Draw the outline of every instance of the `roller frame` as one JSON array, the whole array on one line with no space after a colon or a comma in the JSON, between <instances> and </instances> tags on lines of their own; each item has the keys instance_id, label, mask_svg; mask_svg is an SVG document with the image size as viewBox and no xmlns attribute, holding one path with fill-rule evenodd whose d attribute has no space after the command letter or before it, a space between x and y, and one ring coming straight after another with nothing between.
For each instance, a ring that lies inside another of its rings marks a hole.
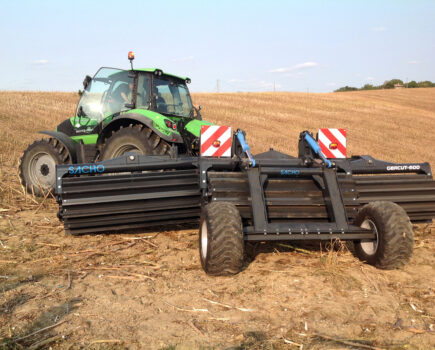
<instances>
[{"instance_id":1,"label":"roller frame","mask_svg":"<svg viewBox=\"0 0 435 350\"><path fill-rule=\"evenodd\" d=\"M58 217L65 222L65 229L67 233L77 234L141 228L184 222L197 223L201 211L201 207L218 198L213 198L210 174L215 173L221 174L240 173L243 181L247 181L249 189L248 198L251 220L243 220L246 241L291 240L328 240L338 238L342 240L351 240L374 239L374 234L369 230L353 225L343 194L341 182L345 179L364 185L364 181L370 184L377 176L365 178L364 175L379 175L384 182L389 183L396 181L410 183L408 192L401 196L399 191L395 197L399 202L412 197L413 190L419 202L414 206L423 213L415 216L415 221L430 221L435 215L435 185L429 163L411 163L397 164L374 159L369 156L332 160L332 167L327 167L325 162L309 153L303 154L296 158L274 151L270 151L250 158L240 155L229 158L212 158L129 155L99 163L57 166L56 197L60 207ZM265 199L265 185L269 179L302 179L312 179L322 194L327 214L326 223L308 219L302 221L282 220L275 222L268 217L268 212L272 209ZM95 214L98 219L88 218L94 223L92 227L72 228L73 222L80 227L81 219L77 215L73 220L67 212L86 204L90 209L106 202L113 202L114 210ZM162 206L157 214L145 212L135 215L130 213L123 218L121 213L118 225L116 220L117 210L122 211L123 203L137 205L138 201L156 200L161 195ZM127 191L133 180L138 182L138 192L110 194L104 194L104 184L100 185L102 193L98 192L98 186L91 186L92 182L105 181L112 190L117 190L116 185L111 183L118 181ZM161 178L161 183L157 181L155 187L170 188L174 190L161 193L153 192L148 199L146 190L142 193L140 188L154 181L153 176ZM97 172L76 178L78 170L85 171L99 165L104 174L111 174L115 177L103 177ZM74 191L67 189L68 185L80 192L81 187L80 183L88 184L89 191L95 193L88 196L86 190L81 197L69 198ZM171 207L170 203L176 196L189 198L192 208L186 208L182 205ZM355 188L350 189L355 192L356 210L364 204L363 196ZM112 226L96 226L100 222L104 223L104 217L113 220ZM149 221L145 222L129 222L129 216L140 221L141 215ZM179 189L175 172L180 171L184 180L180 180ZM427 196L421 194L421 185L430 192ZM184 177L186 171L191 172L187 181ZM181 189L190 181L189 189ZM386 195L379 195L377 200L382 200ZM403 174L393 179L392 174ZM181 217L185 212L188 217Z\"/></svg>"}]
</instances>

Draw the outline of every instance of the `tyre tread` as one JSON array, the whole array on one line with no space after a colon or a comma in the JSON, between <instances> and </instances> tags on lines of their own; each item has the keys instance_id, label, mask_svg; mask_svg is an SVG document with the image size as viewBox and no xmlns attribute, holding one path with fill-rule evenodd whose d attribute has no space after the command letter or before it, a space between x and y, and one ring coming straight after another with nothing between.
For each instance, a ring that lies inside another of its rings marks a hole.
<instances>
[{"instance_id":1,"label":"tyre tread","mask_svg":"<svg viewBox=\"0 0 435 350\"><path fill-rule=\"evenodd\" d=\"M50 147L59 157L58 164L69 164L72 160L70 155L68 151L61 142L54 138L47 139L43 138L35 141L27 147L20 159L19 171L19 175L21 183L26 189L29 193L33 193L38 196L44 195L39 187L29 183L26 179L26 168L28 160L27 157L35 148L40 147ZM51 193L54 189L50 189Z\"/></svg>"},{"instance_id":2,"label":"tyre tread","mask_svg":"<svg viewBox=\"0 0 435 350\"><path fill-rule=\"evenodd\" d=\"M215 202L205 206L203 210L203 215L202 219L207 221L209 237L209 253L206 259L201 258L201 262L205 271L210 275L223 276L236 274L242 270L244 259L244 251L243 228L241 218L237 209L233 204L224 202Z\"/></svg>"},{"instance_id":3,"label":"tyre tread","mask_svg":"<svg viewBox=\"0 0 435 350\"><path fill-rule=\"evenodd\" d=\"M376 201L368 204L363 207L357 215L355 222L359 227L365 219L368 218L375 222L378 230L378 247L376 252L372 255L367 255L362 249L360 243L355 243L355 252L358 258L382 269L395 269L403 267L411 258L413 250L414 240L411 222L405 210L394 202Z\"/></svg>"},{"instance_id":4,"label":"tyre tread","mask_svg":"<svg viewBox=\"0 0 435 350\"><path fill-rule=\"evenodd\" d=\"M121 128L113 132L111 136L105 139L104 146L101 156L101 160L110 159L112 154L106 154L108 147L112 142L116 142L116 138L126 136L134 138L140 141L146 150L145 154L152 155L162 155L169 154L170 147L168 143L160 138L158 135L149 128L144 126L143 124L131 124Z\"/></svg>"}]
</instances>

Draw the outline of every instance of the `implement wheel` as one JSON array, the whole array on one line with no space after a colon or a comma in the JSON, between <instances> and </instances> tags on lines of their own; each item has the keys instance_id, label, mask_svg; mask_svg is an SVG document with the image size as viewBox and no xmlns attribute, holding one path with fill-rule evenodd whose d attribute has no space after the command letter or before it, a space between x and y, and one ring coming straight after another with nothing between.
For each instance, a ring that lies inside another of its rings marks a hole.
<instances>
[{"instance_id":1,"label":"implement wheel","mask_svg":"<svg viewBox=\"0 0 435 350\"><path fill-rule=\"evenodd\" d=\"M205 206L202 213L200 226L199 239L199 248L201 264L205 272L210 275L233 275L238 273L242 270L244 257L244 241L242 221L238 210L233 204L225 202L215 202Z\"/></svg>"},{"instance_id":2,"label":"implement wheel","mask_svg":"<svg viewBox=\"0 0 435 350\"><path fill-rule=\"evenodd\" d=\"M404 209L398 205L392 202L377 201L365 205L358 213L355 220L355 225L368 229L372 229L376 236L376 240L363 240L354 242L355 252L356 256L361 260L382 269L394 269L402 267L408 262L412 254L414 241L412 227L408 216Z\"/></svg>"},{"instance_id":3,"label":"implement wheel","mask_svg":"<svg viewBox=\"0 0 435 350\"><path fill-rule=\"evenodd\" d=\"M71 163L70 155L65 147L57 140L53 138L47 139L42 139L33 143L25 150L21 160L19 169L21 182L26 188L29 193L33 193L37 196L43 196L45 191L53 191L55 186L56 178L55 166L58 164L62 164Z\"/></svg>"},{"instance_id":4,"label":"implement wheel","mask_svg":"<svg viewBox=\"0 0 435 350\"><path fill-rule=\"evenodd\" d=\"M168 153L170 149L169 144L162 139L150 129L141 124L131 125L113 132L111 136L107 139L102 152L101 160L105 160L115 158L123 155L128 152L139 154L152 155L163 155Z\"/></svg>"}]
</instances>

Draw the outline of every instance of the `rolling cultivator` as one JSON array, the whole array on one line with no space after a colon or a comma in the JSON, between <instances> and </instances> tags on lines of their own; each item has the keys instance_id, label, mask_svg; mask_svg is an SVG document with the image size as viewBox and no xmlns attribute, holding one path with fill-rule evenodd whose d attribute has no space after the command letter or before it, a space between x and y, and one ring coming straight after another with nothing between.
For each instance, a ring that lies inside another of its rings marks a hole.
<instances>
[{"instance_id":1,"label":"rolling cultivator","mask_svg":"<svg viewBox=\"0 0 435 350\"><path fill-rule=\"evenodd\" d=\"M381 268L390 269L403 266L410 258L413 248L413 235L411 222L426 222L435 218L435 183L428 163L414 163L398 164L377 160L369 156L345 157L345 133L336 134L338 129L321 130L316 139L307 130L300 134L297 158L272 150L252 157L243 131L232 132L231 128L203 124L201 128L199 155L179 154L175 143L165 155L145 155L128 152L120 157L95 163L56 165L56 197L59 204L59 217L64 223L66 233L75 235L149 228L154 226L184 223L199 223L199 249L202 266L207 273L214 275L237 274L243 267L245 241L335 240L353 241L356 255L362 260Z\"/></svg>"}]
</instances>

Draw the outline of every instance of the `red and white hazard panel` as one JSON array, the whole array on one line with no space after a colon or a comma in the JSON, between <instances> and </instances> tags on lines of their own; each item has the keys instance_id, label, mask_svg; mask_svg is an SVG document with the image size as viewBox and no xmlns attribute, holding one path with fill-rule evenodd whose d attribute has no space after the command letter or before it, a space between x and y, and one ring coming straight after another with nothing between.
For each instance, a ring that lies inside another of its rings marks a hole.
<instances>
[{"instance_id":1,"label":"red and white hazard panel","mask_svg":"<svg viewBox=\"0 0 435 350\"><path fill-rule=\"evenodd\" d=\"M346 129L330 129L325 128L319 129L318 136L318 143L324 156L327 158L346 158Z\"/></svg>"},{"instance_id":2,"label":"red and white hazard panel","mask_svg":"<svg viewBox=\"0 0 435 350\"><path fill-rule=\"evenodd\" d=\"M200 140L201 156L218 157L231 157L232 136L231 127L223 126L215 126L201 125L201 136Z\"/></svg>"}]
</instances>

